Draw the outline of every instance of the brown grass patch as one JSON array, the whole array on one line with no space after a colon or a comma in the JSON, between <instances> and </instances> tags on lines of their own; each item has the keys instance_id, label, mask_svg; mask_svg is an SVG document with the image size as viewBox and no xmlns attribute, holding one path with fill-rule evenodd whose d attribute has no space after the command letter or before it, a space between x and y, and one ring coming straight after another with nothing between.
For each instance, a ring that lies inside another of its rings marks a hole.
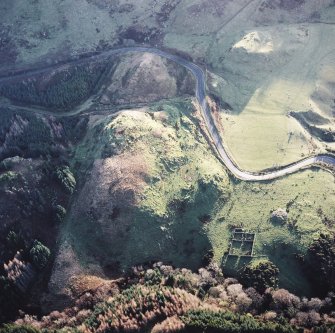
<instances>
[{"instance_id":1,"label":"brown grass patch","mask_svg":"<svg viewBox=\"0 0 335 333\"><path fill-rule=\"evenodd\" d=\"M121 155L106 159L102 163L100 176L102 174L104 180L110 178L109 184L109 193L117 200L124 201L129 204L136 204L149 176L149 167L143 155L130 153L127 152Z\"/></svg>"},{"instance_id":2,"label":"brown grass patch","mask_svg":"<svg viewBox=\"0 0 335 333\"><path fill-rule=\"evenodd\" d=\"M86 275L81 275L77 276L73 276L70 281L70 288L74 296L77 297L84 294L85 292L94 291L106 283L106 280L103 279L96 276Z\"/></svg>"}]
</instances>

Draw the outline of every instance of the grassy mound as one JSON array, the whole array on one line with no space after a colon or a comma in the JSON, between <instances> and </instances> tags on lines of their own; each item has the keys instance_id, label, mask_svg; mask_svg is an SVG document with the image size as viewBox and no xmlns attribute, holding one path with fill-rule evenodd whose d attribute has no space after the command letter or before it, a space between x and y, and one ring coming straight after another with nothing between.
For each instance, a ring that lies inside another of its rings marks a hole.
<instances>
[{"instance_id":1,"label":"grassy mound","mask_svg":"<svg viewBox=\"0 0 335 333\"><path fill-rule=\"evenodd\" d=\"M163 260L178 266L194 268L199 267L203 258L211 248L206 229L222 203L228 200L230 193L230 183L226 172L210 150L206 140L199 128L195 110L189 100L177 100L140 110L125 111L117 116L101 120L94 124L82 144L78 146L75 157L76 163L83 167L77 177L80 190L72 206L69 221L64 230L64 242L57 260L60 266L54 276L54 280L64 281L65 276L74 274L73 267L78 267L78 263L84 269L97 271L108 276L112 276L136 264L154 260Z\"/></svg>"}]
</instances>

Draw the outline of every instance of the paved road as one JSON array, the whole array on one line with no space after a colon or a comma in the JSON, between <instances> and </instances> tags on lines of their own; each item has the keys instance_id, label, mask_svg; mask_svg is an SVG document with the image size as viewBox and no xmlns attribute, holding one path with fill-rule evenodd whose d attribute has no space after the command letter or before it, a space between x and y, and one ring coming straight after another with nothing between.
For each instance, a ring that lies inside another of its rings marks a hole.
<instances>
[{"instance_id":1,"label":"paved road","mask_svg":"<svg viewBox=\"0 0 335 333\"><path fill-rule=\"evenodd\" d=\"M159 49L143 47L128 47L126 48L114 49L95 54L85 58L71 61L73 63L82 63L86 61L96 60L116 55L121 55L133 52L146 52L158 55L175 62L189 70L196 79L196 97L201 108L204 119L210 135L220 158L230 172L236 177L242 180L251 181L263 181L275 179L301 170L313 166L321 166L325 164L335 167L335 157L330 155L323 154L300 160L290 165L272 171L255 173L242 170L237 166L227 152L212 117L211 112L206 100L206 79L205 74L201 67L179 56L168 53ZM0 77L0 83L8 82L14 79L22 78L26 78L32 75L40 74L49 70L58 65L52 65L47 67L9 76ZM82 112L82 108L79 108L67 115L73 115ZM36 112L43 113L40 109ZM47 110L45 113L50 114ZM63 112L62 116L66 116Z\"/></svg>"}]
</instances>

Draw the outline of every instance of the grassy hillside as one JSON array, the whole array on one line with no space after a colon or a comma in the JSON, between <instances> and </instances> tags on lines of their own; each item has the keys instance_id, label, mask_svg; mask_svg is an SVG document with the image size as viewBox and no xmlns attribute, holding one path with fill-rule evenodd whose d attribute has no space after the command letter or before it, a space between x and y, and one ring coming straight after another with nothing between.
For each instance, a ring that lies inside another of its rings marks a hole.
<instances>
[{"instance_id":1,"label":"grassy hillside","mask_svg":"<svg viewBox=\"0 0 335 333\"><path fill-rule=\"evenodd\" d=\"M242 227L257 234L253 252L256 257L271 259L280 269L280 285L298 293L308 295L312 293L310 282L306 279L300 259L306 252L307 248L320 232L335 230L332 206L335 199L335 188L333 175L324 171L312 170L302 172L268 183L248 183L231 180L211 150L201 126L199 115L189 99L177 99L136 110L127 110L114 116L92 117L86 139L76 148L75 163L81 184L80 190L73 203L66 227L63 231L63 244L58 255L51 285L60 292L69 276L85 272L114 276L138 263L160 260L179 266L183 265L194 269L199 266L204 255L213 251L215 261L233 275L241 266L230 259L225 262L233 227ZM284 224L277 224L271 221L271 213L279 208L286 210L288 218Z\"/></svg>"},{"instance_id":2,"label":"grassy hillside","mask_svg":"<svg viewBox=\"0 0 335 333\"><path fill-rule=\"evenodd\" d=\"M120 0L112 2L105 0L80 0L76 2L59 0L35 1L31 0L27 3L22 0L17 0L9 2L1 2L1 11L7 13L1 18L3 46L1 50L6 61L3 65L15 62L29 62L42 57L57 58L62 55L74 54L84 51L90 51L128 41L139 43L149 43L153 45L163 45L185 51L197 57L204 57L211 52L217 52L213 48L213 42L222 36L231 41L234 31L238 33L247 27L310 22L333 22L334 7L327 8L332 4L332 0L325 0L321 2L307 1L291 1L249 0L227 1L215 0L208 3L201 0L164 0L150 1Z\"/></svg>"},{"instance_id":3,"label":"grassy hillside","mask_svg":"<svg viewBox=\"0 0 335 333\"><path fill-rule=\"evenodd\" d=\"M242 182L235 185L229 201L216 216L216 221L208 226L208 232L215 252L215 256L219 261L228 247L232 226L238 226L257 233L253 253L257 256L267 256L280 268L280 285L299 294L308 294L313 290L306 280L298 259L300 255L304 255L307 248L320 232L327 232L327 230L335 230L335 215L332 207L335 199L335 188L333 175L322 171L311 170L292 175L267 184L248 183ZM281 207L288 212L287 221L283 224L271 222L271 213Z\"/></svg>"},{"instance_id":4,"label":"grassy hillside","mask_svg":"<svg viewBox=\"0 0 335 333\"><path fill-rule=\"evenodd\" d=\"M195 81L191 75L185 68L165 59L153 54L147 53L133 53L117 58L115 66L110 76L105 79L105 86L99 99L99 102L104 105L117 105L147 103L187 94L194 95Z\"/></svg>"},{"instance_id":5,"label":"grassy hillside","mask_svg":"<svg viewBox=\"0 0 335 333\"><path fill-rule=\"evenodd\" d=\"M225 129L224 138L234 159L243 168L251 170L265 169L274 165L290 163L304 156L335 149L334 142L335 125L333 120L334 70L333 44L335 7L331 0L315 1L291 1L247 0L231 1L173 0L146 1L142 2L121 0L111 3L105 0L79 0L75 4L70 1L29 1L28 7L23 0L2 3L0 9L7 14L0 19L2 41L0 51L4 60L1 65L5 68L10 67L15 63L25 65L39 61L47 65L85 52L107 49L112 47L138 44L170 49L174 52L183 52L206 66L217 78L209 81L208 88L215 91L219 98L232 107L232 114L223 115L222 122ZM293 117L288 114L310 111L317 115L307 122L299 117ZM156 84L174 91L174 83L168 80ZM122 94L111 87L113 98L122 102ZM314 127L319 117L324 118L325 125ZM130 85L127 89L131 94L138 90ZM105 101L111 100L106 94Z\"/></svg>"},{"instance_id":6,"label":"grassy hillside","mask_svg":"<svg viewBox=\"0 0 335 333\"><path fill-rule=\"evenodd\" d=\"M64 233L64 245L57 259L62 268L58 266L54 279L67 278L65 273L72 274L73 267L64 267L70 251L75 253L84 270L89 267L106 275L115 275L137 263L154 260L163 260L174 264L195 268L199 266L203 256L212 248L204 227L219 208L220 203L227 201L230 191L229 178L210 150L202 133L197 125L198 121L190 100L176 100L166 104L158 104L150 109L125 111L116 117L108 117L95 123L88 132L86 140L78 147L75 158L78 164L89 169L79 177L83 185L72 207ZM78 262L72 264L77 268Z\"/></svg>"},{"instance_id":7,"label":"grassy hillside","mask_svg":"<svg viewBox=\"0 0 335 333\"><path fill-rule=\"evenodd\" d=\"M304 23L291 25L256 28L246 27L244 31L236 33L233 41L228 41L224 33L215 45L216 50L211 53L212 64L215 74L209 76L208 87L216 95L231 107L228 112L222 113L223 137L232 156L241 167L248 170L260 170L276 165L288 164L302 157L325 151L332 148L334 143L334 124L332 112L334 105L332 98L334 91L333 79L330 74L334 69L334 62L331 39L334 33L334 25ZM307 111L312 115L307 121L298 115ZM222 48L226 48L224 61L220 63L219 58L222 54Z\"/></svg>"}]
</instances>

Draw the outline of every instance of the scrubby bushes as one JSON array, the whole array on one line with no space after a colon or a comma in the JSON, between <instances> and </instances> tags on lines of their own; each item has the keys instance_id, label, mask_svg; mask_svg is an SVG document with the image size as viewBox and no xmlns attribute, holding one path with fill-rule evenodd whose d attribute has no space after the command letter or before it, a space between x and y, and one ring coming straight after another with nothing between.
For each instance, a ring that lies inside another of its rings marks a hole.
<instances>
[{"instance_id":1,"label":"scrubby bushes","mask_svg":"<svg viewBox=\"0 0 335 333\"><path fill-rule=\"evenodd\" d=\"M1 252L6 258L12 253L16 253L13 259L12 255L9 260L6 259L3 269L0 267L0 291L0 323L6 321L14 319L17 314L19 309L24 306L24 305L27 300L26 296L29 288L37 275L35 269L39 270L39 274L43 274L42 271L50 260L50 250L40 242L36 240L31 244L20 235L11 230L6 237L6 249L7 253Z\"/></svg>"},{"instance_id":2,"label":"scrubby bushes","mask_svg":"<svg viewBox=\"0 0 335 333\"><path fill-rule=\"evenodd\" d=\"M216 333L251 333L255 332L278 333L291 333L298 332L298 330L287 324L282 324L274 322L262 322L248 315L242 315L236 314L230 311L217 311L205 310L199 309L201 310L194 310L181 317L181 318L186 327L181 332L190 332L195 333L199 332Z\"/></svg>"},{"instance_id":3,"label":"scrubby bushes","mask_svg":"<svg viewBox=\"0 0 335 333\"><path fill-rule=\"evenodd\" d=\"M285 311L294 308L299 308L300 306L300 301L299 297L298 297L284 289L280 289L276 290L271 293L272 301L272 308L278 311Z\"/></svg>"},{"instance_id":4,"label":"scrubby bushes","mask_svg":"<svg viewBox=\"0 0 335 333\"><path fill-rule=\"evenodd\" d=\"M0 185L5 184L12 183L12 181L13 181L19 177L20 176L16 173L11 171L8 171L0 175Z\"/></svg>"},{"instance_id":5,"label":"scrubby bushes","mask_svg":"<svg viewBox=\"0 0 335 333\"><path fill-rule=\"evenodd\" d=\"M0 161L9 157L18 156L28 158L52 157L57 158L64 155L65 149L69 147L69 143L78 143L83 137L87 130L88 117L79 116L56 118L49 116L41 116L31 113L23 111L17 112L4 108L0 108L0 142L2 143L0 151ZM11 162L0 162L0 171L9 171Z\"/></svg>"},{"instance_id":6,"label":"scrubby bushes","mask_svg":"<svg viewBox=\"0 0 335 333\"><path fill-rule=\"evenodd\" d=\"M144 277L144 281L145 279L146 284L151 285L158 285L161 283L162 279L162 275L159 269L155 268L156 269L148 269L145 274Z\"/></svg>"},{"instance_id":7,"label":"scrubby bushes","mask_svg":"<svg viewBox=\"0 0 335 333\"><path fill-rule=\"evenodd\" d=\"M96 307L92 315L86 320L85 325L90 331L99 332L117 331L124 330L125 332L134 331L139 331L151 323L170 317L176 314L182 314L194 307L199 306L199 300L194 296L180 289L173 289L165 287L152 287L137 286L126 290L109 302L104 303Z\"/></svg>"},{"instance_id":8,"label":"scrubby bushes","mask_svg":"<svg viewBox=\"0 0 335 333\"><path fill-rule=\"evenodd\" d=\"M60 166L55 170L54 175L55 180L59 182L62 186L68 193L72 194L76 185L76 181L74 176L68 166Z\"/></svg>"},{"instance_id":9,"label":"scrubby bushes","mask_svg":"<svg viewBox=\"0 0 335 333\"><path fill-rule=\"evenodd\" d=\"M19 325L11 324L7 324L0 327L0 333L38 333L41 332L37 329L31 326L27 325Z\"/></svg>"},{"instance_id":10,"label":"scrubby bushes","mask_svg":"<svg viewBox=\"0 0 335 333\"><path fill-rule=\"evenodd\" d=\"M66 210L63 206L59 205L55 205L53 208L54 216L54 221L58 224L62 223L64 220L66 214Z\"/></svg>"},{"instance_id":11,"label":"scrubby bushes","mask_svg":"<svg viewBox=\"0 0 335 333\"><path fill-rule=\"evenodd\" d=\"M31 262L39 269L43 269L47 264L50 258L51 253L49 249L40 242L36 240L35 240L31 249L29 253Z\"/></svg>"},{"instance_id":12,"label":"scrubby bushes","mask_svg":"<svg viewBox=\"0 0 335 333\"><path fill-rule=\"evenodd\" d=\"M0 160L10 157L16 156L27 157L36 157L45 156L52 153L50 148L53 146L54 142L50 129L46 123L40 118L35 115L27 113L23 113L18 114L6 109L0 109L0 140L3 144L0 153Z\"/></svg>"},{"instance_id":13,"label":"scrubby bushes","mask_svg":"<svg viewBox=\"0 0 335 333\"><path fill-rule=\"evenodd\" d=\"M312 243L308 250L306 257L306 272L310 278L315 284L319 292L324 294L330 291L335 291L335 234L327 235L321 234L319 238Z\"/></svg>"},{"instance_id":14,"label":"scrubby bushes","mask_svg":"<svg viewBox=\"0 0 335 333\"><path fill-rule=\"evenodd\" d=\"M16 233L15 231L11 230L10 230L7 235L6 238L6 242L9 249L15 252L19 250L24 248L24 242L22 236Z\"/></svg>"},{"instance_id":15,"label":"scrubby bushes","mask_svg":"<svg viewBox=\"0 0 335 333\"><path fill-rule=\"evenodd\" d=\"M297 332L296 327L312 328L322 324L324 327L319 332L326 332L335 322L335 308L330 295L325 300L315 299L301 299L285 290L268 288L264 293L259 293L253 288L245 288L234 279L230 278L223 278L216 269L202 268L196 273L186 269L174 269L173 267L158 263L146 268L142 266L134 267L133 273L126 278L118 280L119 292L115 284L107 281L98 283L103 287L92 288L77 300L74 307L66 309L62 312L55 311L39 320L29 316L16 322L20 324L30 324L42 329L63 329L67 331L100 332L143 332L154 326L153 332L262 332ZM201 298L198 292L202 290ZM209 288L203 287L210 284Z\"/></svg>"},{"instance_id":16,"label":"scrubby bushes","mask_svg":"<svg viewBox=\"0 0 335 333\"><path fill-rule=\"evenodd\" d=\"M240 278L244 285L251 287L253 287L260 292L264 292L266 288L273 287L277 287L278 281L279 270L273 263L268 260L258 261L252 262L245 267L240 275Z\"/></svg>"}]
</instances>

